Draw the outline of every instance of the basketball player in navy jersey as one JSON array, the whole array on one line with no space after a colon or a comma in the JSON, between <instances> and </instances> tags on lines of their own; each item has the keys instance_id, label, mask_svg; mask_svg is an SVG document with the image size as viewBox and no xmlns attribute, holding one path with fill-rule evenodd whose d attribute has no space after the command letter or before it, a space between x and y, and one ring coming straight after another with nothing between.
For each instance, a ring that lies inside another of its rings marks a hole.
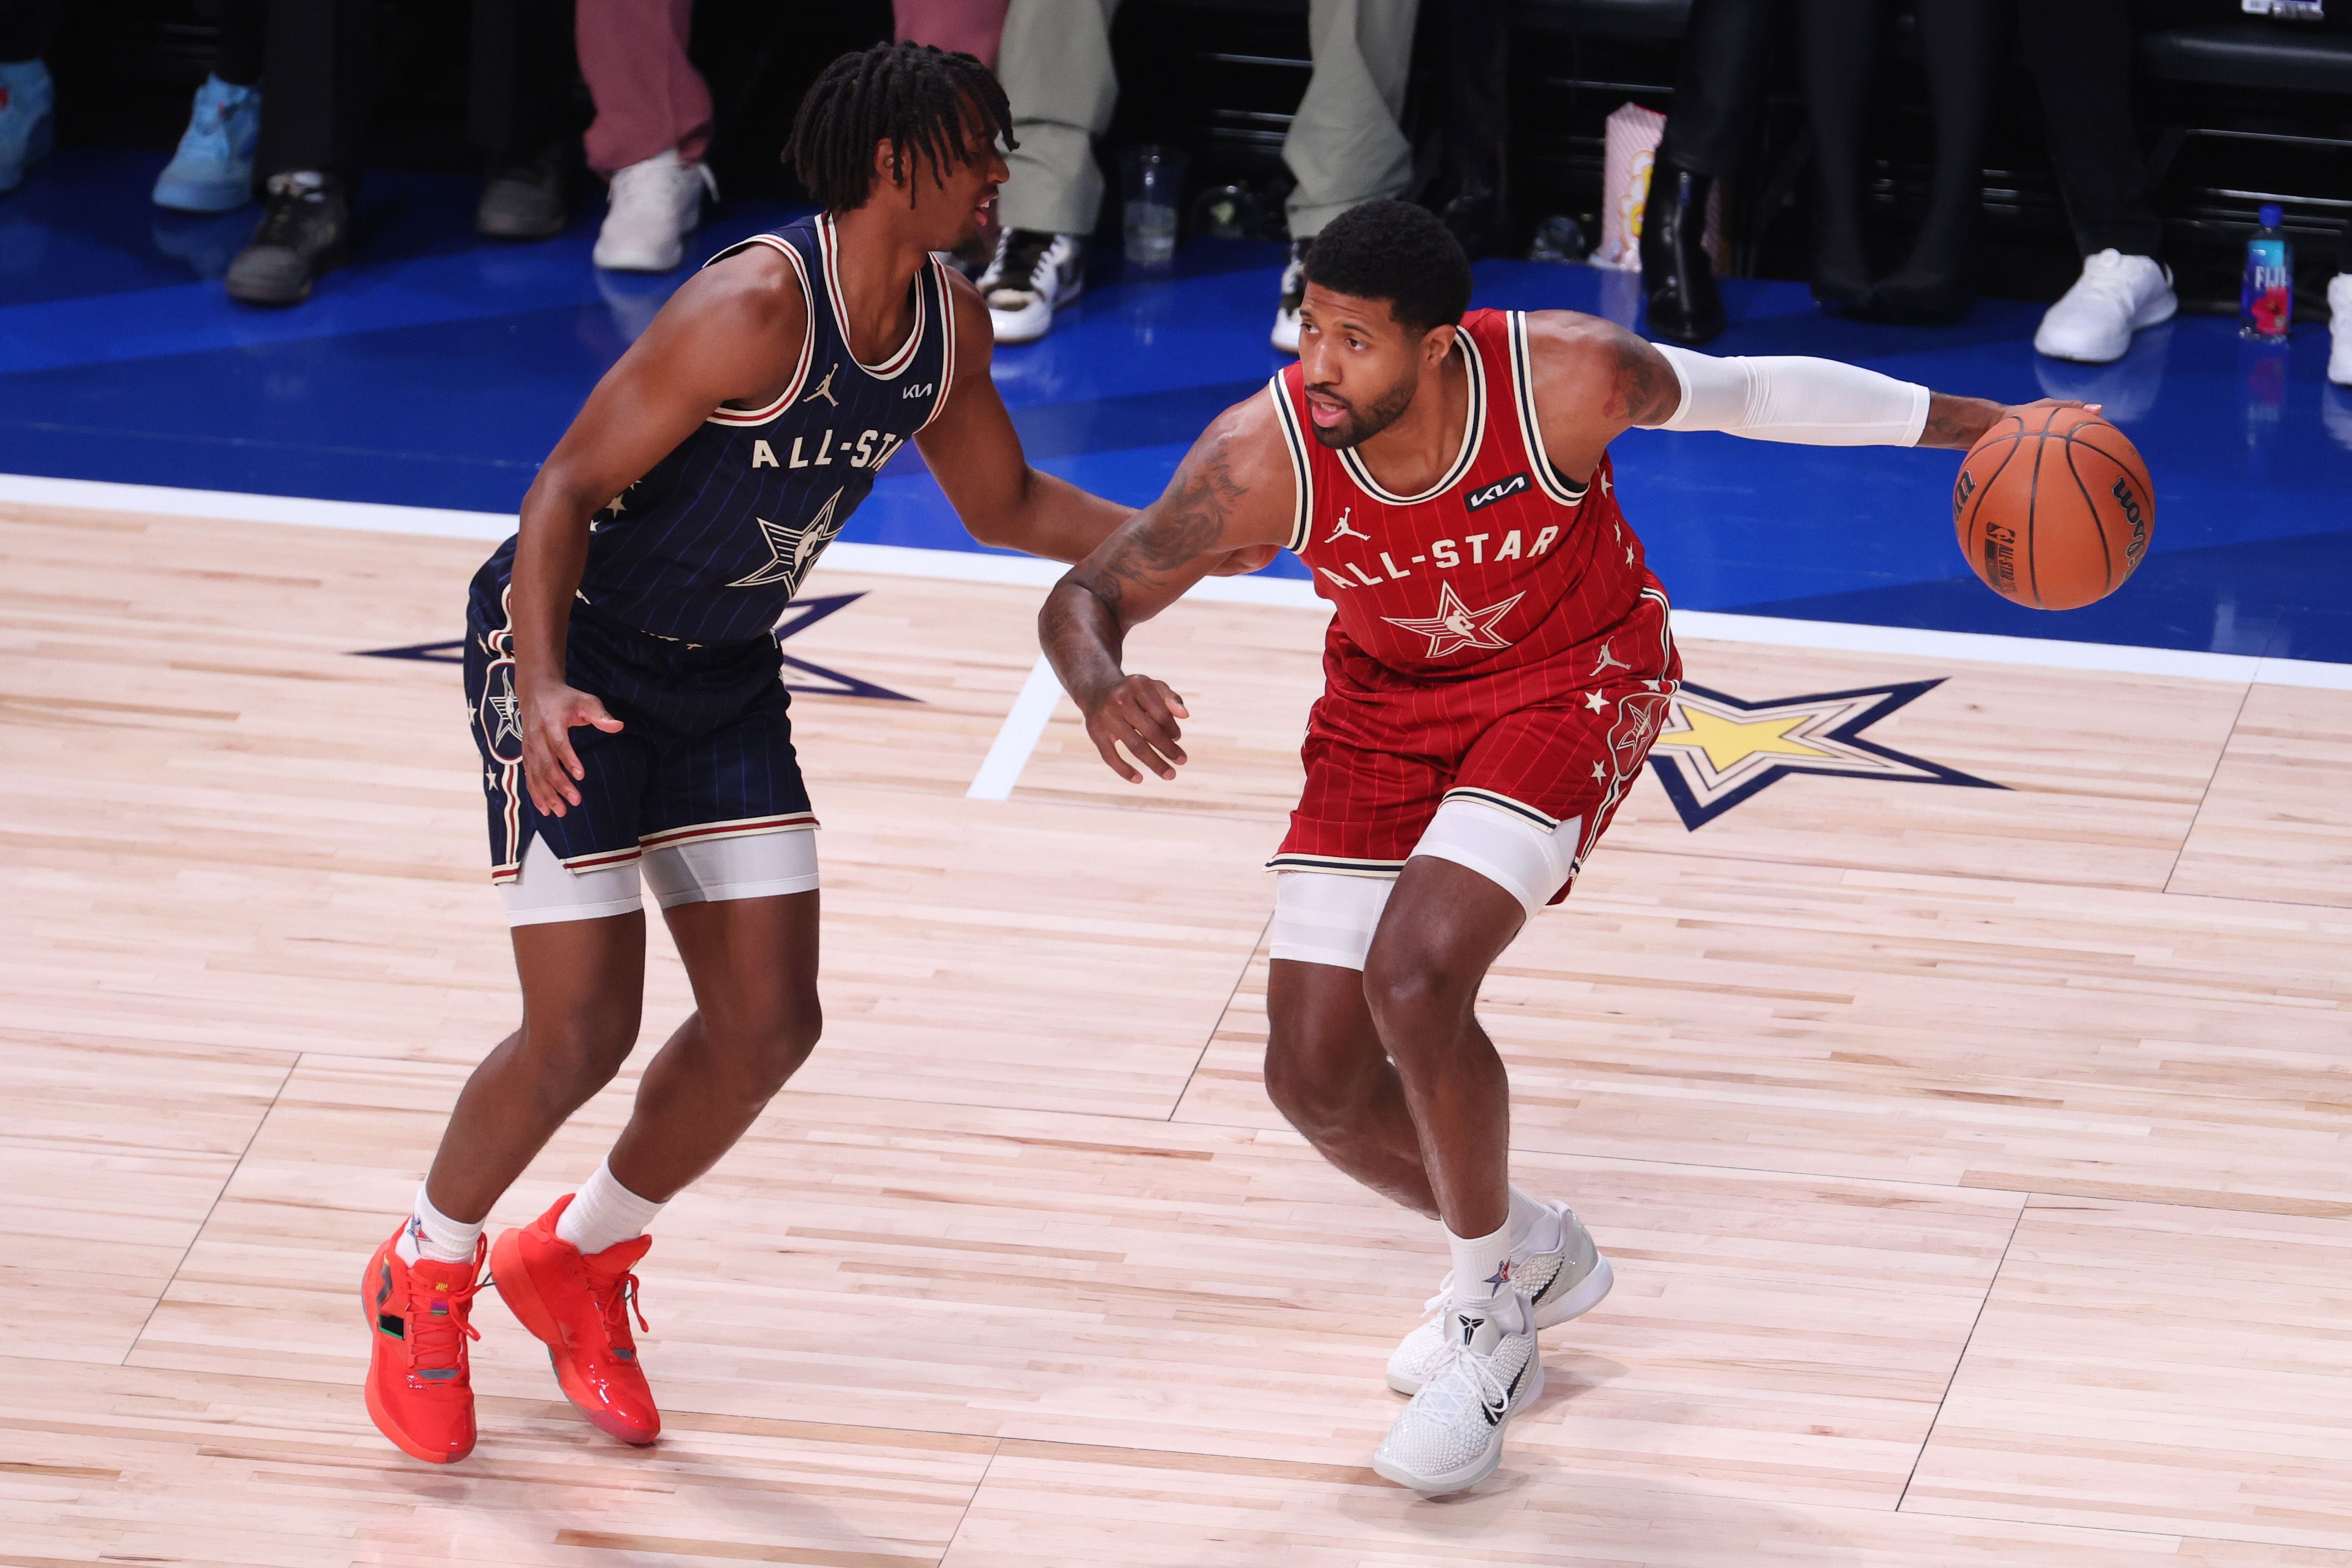
<instances>
[{"instance_id":1,"label":"basketball player in navy jersey","mask_svg":"<svg viewBox=\"0 0 2352 1568\"><path fill-rule=\"evenodd\" d=\"M1295 550L1335 608L1325 655L1327 690L1309 714L1304 792L1276 857L1265 1081L1276 1106L1334 1165L1445 1227L1454 1270L1388 1363L1389 1385L1412 1396L1373 1458L1378 1474L1431 1494L1472 1486L1496 1469L1508 1422L1543 1389L1535 1331L1589 1311L1610 1289L1611 1268L1568 1205L1528 1195L1508 1182L1509 1090L1503 1063L1473 1011L1485 974L1529 919L1566 891L1643 765L1681 677L1664 597L1615 498L1608 443L1636 426L1812 444L1968 447L2009 409L1821 359L1717 359L1644 342L1604 321L1565 311L1472 311L1469 264L1441 222L1405 203L1381 200L1354 208L1321 231L1306 259L1300 362L1210 426L1165 492L1056 585L1041 614L1042 640L1106 763L1125 778L1177 776L1184 703L1166 684L1121 668L1123 637L1238 551Z\"/></svg>"},{"instance_id":2,"label":"basketball player in navy jersey","mask_svg":"<svg viewBox=\"0 0 2352 1568\"><path fill-rule=\"evenodd\" d=\"M774 627L806 574L906 442L914 441L961 515L982 541L1068 562L1083 558L1129 511L1030 468L990 378L991 318L968 282L932 258L973 240L1006 173L997 142L1011 136L1005 96L976 59L916 45L883 45L834 62L801 105L787 157L824 211L726 252L684 286L595 389L525 496L519 528L472 582L465 677L488 800L493 879L505 897L524 1000L522 1026L490 1053L467 1083L412 1212L370 1261L361 1291L373 1347L366 1403L380 1429L408 1455L439 1464L462 1458L477 1438L467 1348L482 1254L516 1317L548 1345L561 1387L597 1426L630 1444L653 1442L660 1423L629 1329L647 1222L737 1141L819 1037L816 824L795 757ZM650 884L689 973L698 1006L646 1068L630 1120L599 1171L529 1226L484 1242L485 1215L556 1129L614 1076L638 1036L646 940L640 882Z\"/></svg>"}]
</instances>

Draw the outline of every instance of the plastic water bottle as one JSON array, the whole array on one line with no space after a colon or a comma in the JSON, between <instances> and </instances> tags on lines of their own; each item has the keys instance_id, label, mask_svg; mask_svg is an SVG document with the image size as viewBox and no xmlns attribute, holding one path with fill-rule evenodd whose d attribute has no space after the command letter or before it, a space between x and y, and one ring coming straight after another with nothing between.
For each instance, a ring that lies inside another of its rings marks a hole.
<instances>
[{"instance_id":1,"label":"plastic water bottle","mask_svg":"<svg viewBox=\"0 0 2352 1568\"><path fill-rule=\"evenodd\" d=\"M2292 247L2282 226L2284 211L2278 204L2263 204L2259 213L2260 226L2247 242L2242 288L2242 336L2251 341L2283 343L2288 336L2293 312Z\"/></svg>"}]
</instances>

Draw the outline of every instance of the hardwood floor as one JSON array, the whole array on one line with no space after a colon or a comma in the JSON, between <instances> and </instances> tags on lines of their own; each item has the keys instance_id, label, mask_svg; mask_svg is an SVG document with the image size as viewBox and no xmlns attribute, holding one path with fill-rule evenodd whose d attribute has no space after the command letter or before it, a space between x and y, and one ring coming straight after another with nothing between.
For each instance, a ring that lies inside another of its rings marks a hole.
<instances>
[{"instance_id":1,"label":"hardwood floor","mask_svg":"<svg viewBox=\"0 0 2352 1568\"><path fill-rule=\"evenodd\" d=\"M899 694L797 697L794 720L824 827L826 1042L728 1161L663 1214L643 1277L662 1444L625 1450L581 1422L494 1294L478 1309L483 1444L463 1466L430 1471L383 1443L359 1404L358 1270L409 1198L459 1083L517 1007L502 921L482 873L480 798L451 662L360 655L449 640L480 545L462 542L0 506L0 1286L15 1310L0 1362L0 1565L457 1563L1161 1564L2053 1565L2352 1565L2352 1160L2351 809L2342 800L2352 693L1694 642L1689 679L1748 706L1933 681L1856 733L1979 784L1791 773L1700 822L1646 777L1569 902L1532 925L1490 977L1482 1010L1513 1071L1515 1178L1575 1203L1619 1271L1602 1308L1547 1337L1548 1393L1513 1428L1502 1472L1468 1496L1426 1503L1374 1478L1368 1456L1397 1407L1379 1369L1444 1268L1438 1233L1331 1172L1273 1112L1260 1086L1270 852L1296 789L1298 728L1318 684L1315 613L1187 604L1139 636L1134 665L1174 681L1194 709L1185 777L1131 788L1103 771L1065 703L1005 802L963 796L1034 660L1034 590L819 572L811 594L859 595L787 639L811 687ZM563 1131L493 1216L519 1223L592 1169L625 1114L633 1068ZM646 1017L656 1041L691 1003L658 936Z\"/></svg>"}]
</instances>

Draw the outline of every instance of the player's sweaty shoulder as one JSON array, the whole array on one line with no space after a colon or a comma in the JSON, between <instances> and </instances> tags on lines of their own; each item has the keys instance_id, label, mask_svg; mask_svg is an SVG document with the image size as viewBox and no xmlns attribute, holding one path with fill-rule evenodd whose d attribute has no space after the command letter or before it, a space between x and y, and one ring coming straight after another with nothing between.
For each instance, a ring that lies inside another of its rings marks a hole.
<instances>
[{"instance_id":1,"label":"player's sweaty shoulder","mask_svg":"<svg viewBox=\"0 0 2352 1568\"><path fill-rule=\"evenodd\" d=\"M1644 340L1607 319L1569 310L1531 311L1527 317L1534 392L1548 446L1562 445L1555 437L1590 436L1602 441L1627 426L1656 425L1674 416L1681 390L1671 365Z\"/></svg>"},{"instance_id":2,"label":"player's sweaty shoulder","mask_svg":"<svg viewBox=\"0 0 2352 1568\"><path fill-rule=\"evenodd\" d=\"M771 247L755 244L689 277L665 306L646 335L650 346L667 354L691 356L729 384L730 401L760 400L760 395L775 395L795 361L807 329L808 305L796 270Z\"/></svg>"},{"instance_id":3,"label":"player's sweaty shoulder","mask_svg":"<svg viewBox=\"0 0 2352 1568\"><path fill-rule=\"evenodd\" d=\"M1257 393L1223 412L1203 432L1180 467L1166 493L1148 510L1166 519L1165 532L1199 538L1201 550L1287 542L1290 535L1297 489L1287 443L1280 428L1278 415L1267 395Z\"/></svg>"}]
</instances>

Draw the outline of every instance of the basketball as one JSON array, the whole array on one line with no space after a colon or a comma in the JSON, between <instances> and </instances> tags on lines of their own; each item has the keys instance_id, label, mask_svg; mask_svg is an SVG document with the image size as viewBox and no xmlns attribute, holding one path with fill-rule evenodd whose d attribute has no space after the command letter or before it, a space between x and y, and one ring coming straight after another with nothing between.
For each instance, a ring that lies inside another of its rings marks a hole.
<instances>
[{"instance_id":1,"label":"basketball","mask_svg":"<svg viewBox=\"0 0 2352 1568\"><path fill-rule=\"evenodd\" d=\"M2116 591L2142 561L2152 531L2155 509L2147 467L2127 437L2098 415L2080 406L2036 406L2003 417L1969 451L1952 492L1955 528L1962 552L1976 574L2000 595L2029 607L2061 611L2087 605Z\"/></svg>"}]
</instances>

